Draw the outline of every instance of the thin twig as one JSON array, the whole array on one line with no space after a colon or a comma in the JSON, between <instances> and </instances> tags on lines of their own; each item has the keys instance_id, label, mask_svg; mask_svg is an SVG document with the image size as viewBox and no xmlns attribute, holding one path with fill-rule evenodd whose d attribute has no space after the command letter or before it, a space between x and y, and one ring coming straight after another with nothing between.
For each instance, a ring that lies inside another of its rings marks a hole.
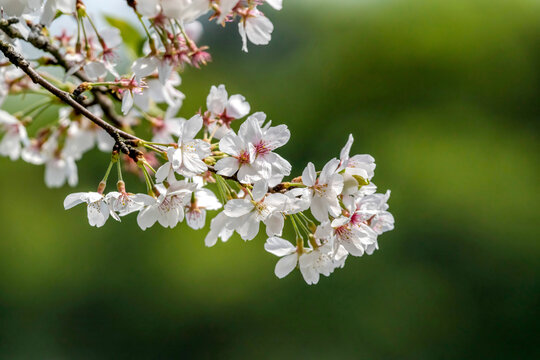
<instances>
[{"instance_id":1,"label":"thin twig","mask_svg":"<svg viewBox=\"0 0 540 360\"><path fill-rule=\"evenodd\" d=\"M73 98L71 94L58 88L49 82L33 69L28 61L19 53L15 49L12 45L4 41L0 40L0 51L9 59L11 63L19 68L30 77L33 82L40 85L63 102L68 105L106 131L119 145L123 152L131 156L133 151L139 151L128 147L125 140L130 140L130 142L136 144L143 140L133 135L116 128L91 112Z\"/></svg>"},{"instance_id":2,"label":"thin twig","mask_svg":"<svg viewBox=\"0 0 540 360\"><path fill-rule=\"evenodd\" d=\"M16 18L11 18L7 19L0 19L0 30L4 31L10 38L23 40L31 44L38 49L50 54L53 57L56 64L68 71L75 65L65 60L58 47L51 43L49 39L42 33L43 27L38 24L33 24L28 22L30 32L27 39L23 36L19 30L12 25L20 21ZM123 126L123 119L115 111L113 101L105 94L109 89L98 87L91 89L96 101L100 106L106 118L110 120L114 124L119 127ZM92 82L82 71L76 71L73 75L83 82Z\"/></svg>"}]
</instances>

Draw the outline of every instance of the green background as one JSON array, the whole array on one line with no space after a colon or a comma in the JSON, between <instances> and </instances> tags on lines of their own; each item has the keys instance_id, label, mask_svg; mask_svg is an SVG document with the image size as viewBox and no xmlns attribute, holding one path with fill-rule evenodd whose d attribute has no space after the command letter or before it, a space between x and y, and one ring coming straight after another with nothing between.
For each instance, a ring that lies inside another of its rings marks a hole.
<instances>
[{"instance_id":1,"label":"green background","mask_svg":"<svg viewBox=\"0 0 540 360\"><path fill-rule=\"evenodd\" d=\"M353 153L371 153L378 162L374 181L382 192L391 188L390 210L396 218L396 229L379 237L380 251L369 257L349 258L345 267L314 286L307 286L297 271L280 281L272 273L277 258L263 250L264 236L245 243L237 236L210 249L202 243L207 230L196 232L183 225L172 230L155 227L142 233L131 215L120 224L111 221L101 230L87 225L84 206L65 212L61 202L72 189L47 190L43 182L43 168L1 158L0 197L0 359L208 358L217 359L531 359L540 357L539 333L540 279L538 130L540 83L540 3L534 0L368 1L295 3L286 0L283 12L264 9L277 27L269 47L250 46L250 53L243 55L235 24L222 31L210 23L203 42L210 46L215 61L202 71L189 69L183 76L182 89L188 96L181 114L188 117L204 104L210 85L225 83L230 93L245 94L254 111L263 110L276 122L290 126L292 139L280 152L299 174L309 160L319 168L340 151L350 132L356 137ZM79 162L80 191L94 190L107 165L107 155L94 151ZM142 185L131 179L132 189ZM12 100L6 108L18 106Z\"/></svg>"}]
</instances>

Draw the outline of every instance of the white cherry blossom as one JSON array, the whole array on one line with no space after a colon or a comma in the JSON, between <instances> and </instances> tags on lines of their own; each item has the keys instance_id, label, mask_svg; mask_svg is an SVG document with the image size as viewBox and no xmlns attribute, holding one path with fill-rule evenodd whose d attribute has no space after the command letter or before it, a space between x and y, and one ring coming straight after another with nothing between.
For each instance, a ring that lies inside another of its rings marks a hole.
<instances>
[{"instance_id":1,"label":"white cherry blossom","mask_svg":"<svg viewBox=\"0 0 540 360\"><path fill-rule=\"evenodd\" d=\"M125 216L134 212L139 211L144 207L147 200L148 200L147 195L143 194L135 194L126 192L125 185L124 181L118 181L118 191L108 193L105 197L107 204L109 204L110 208L120 216Z\"/></svg>"},{"instance_id":2,"label":"white cherry blossom","mask_svg":"<svg viewBox=\"0 0 540 360\"><path fill-rule=\"evenodd\" d=\"M272 193L268 194L268 186L266 180L259 180L253 185L252 198L236 199L229 200L224 208L225 215L236 219L235 224L235 229L244 240L251 240L256 236L259 231L259 223L262 221L266 226L266 231L268 236L280 235L282 231L284 223L282 213L287 200L285 195L277 193Z\"/></svg>"},{"instance_id":3,"label":"white cherry blossom","mask_svg":"<svg viewBox=\"0 0 540 360\"><path fill-rule=\"evenodd\" d=\"M285 124L273 127L268 126L264 128L260 127L266 118L265 113L256 113L248 118L241 126L238 133L240 137L255 147L255 158L253 166L258 172L260 177L268 180L270 186L275 186L286 176L290 175L292 167L290 163L274 151L288 142L290 138L290 132Z\"/></svg>"},{"instance_id":4,"label":"white cherry blossom","mask_svg":"<svg viewBox=\"0 0 540 360\"><path fill-rule=\"evenodd\" d=\"M223 206L211 190L204 188L203 180L199 177L194 178L194 182L197 186L197 188L194 192L190 203L186 209L185 214L187 225L193 229L197 230L204 227L206 220L206 214L207 210L218 210Z\"/></svg>"},{"instance_id":5,"label":"white cherry blossom","mask_svg":"<svg viewBox=\"0 0 540 360\"><path fill-rule=\"evenodd\" d=\"M236 174L238 179L241 183L251 183L261 179L260 171L254 163L256 154L254 145L246 142L242 137L236 135L233 131L229 131L219 142L219 150L230 156L222 159L218 160L214 167L219 175L228 176L232 176Z\"/></svg>"},{"instance_id":6,"label":"white cherry blossom","mask_svg":"<svg viewBox=\"0 0 540 360\"><path fill-rule=\"evenodd\" d=\"M209 111L212 122L208 126L209 132L214 135L215 138L220 139L230 130L231 123L235 120L240 119L248 115L251 109L250 105L242 95L236 94L229 97L228 93L224 85L219 85L218 87L212 86L206 101L208 111Z\"/></svg>"},{"instance_id":7,"label":"white cherry blossom","mask_svg":"<svg viewBox=\"0 0 540 360\"><path fill-rule=\"evenodd\" d=\"M23 148L24 147L29 145L29 141L26 129L24 125L19 120L3 110L0 110L0 155L7 156L13 161L19 159ZM2 138L2 132L4 133Z\"/></svg>"},{"instance_id":8,"label":"white cherry blossom","mask_svg":"<svg viewBox=\"0 0 540 360\"><path fill-rule=\"evenodd\" d=\"M62 187L66 183L72 187L76 186L78 183L78 172L74 157L70 157L60 154L60 155L53 157L46 161L45 166L45 184L51 188L57 188Z\"/></svg>"},{"instance_id":9,"label":"white cherry blossom","mask_svg":"<svg viewBox=\"0 0 540 360\"><path fill-rule=\"evenodd\" d=\"M209 11L209 0L161 0L161 7L164 15L168 17L184 22L188 23L196 19L204 14Z\"/></svg>"},{"instance_id":10,"label":"white cherry blossom","mask_svg":"<svg viewBox=\"0 0 540 360\"><path fill-rule=\"evenodd\" d=\"M247 40L256 45L266 45L270 42L272 33L274 29L272 22L261 12L253 7L238 25L243 44L242 50L248 53Z\"/></svg>"},{"instance_id":11,"label":"white cherry blossom","mask_svg":"<svg viewBox=\"0 0 540 360\"><path fill-rule=\"evenodd\" d=\"M208 169L207 164L202 160L211 155L210 144L200 139L195 139L195 137L201 129L203 125L203 118L199 115L195 115L194 117L182 123L179 132L178 147L170 153L169 160L173 169L182 176L191 177L201 174Z\"/></svg>"},{"instance_id":12,"label":"white cherry blossom","mask_svg":"<svg viewBox=\"0 0 540 360\"><path fill-rule=\"evenodd\" d=\"M196 187L195 184L184 181L179 181L172 184L167 188L163 186L159 186L160 194L157 199L146 195L140 196L145 205L144 209L139 212L137 219L138 224L142 230L146 230L147 228L152 227L157 221L164 227L175 228L179 222L184 220L184 207L188 205L192 194Z\"/></svg>"},{"instance_id":13,"label":"white cherry blossom","mask_svg":"<svg viewBox=\"0 0 540 360\"><path fill-rule=\"evenodd\" d=\"M71 209L75 206L83 203L87 204L88 219L90 226L102 227L111 215L115 220L120 221L120 219L109 206L103 194L96 192L80 192L78 193L74 193L67 196L64 201L64 206L65 210Z\"/></svg>"},{"instance_id":14,"label":"white cherry blossom","mask_svg":"<svg viewBox=\"0 0 540 360\"><path fill-rule=\"evenodd\" d=\"M328 214L334 217L340 216L341 208L338 198L343 189L343 177L336 172L339 165L339 160L333 159L326 164L318 177L313 164L309 163L302 174L302 182L308 187L307 190L311 197L311 211L314 217L321 222L328 220Z\"/></svg>"},{"instance_id":15,"label":"white cherry blossom","mask_svg":"<svg viewBox=\"0 0 540 360\"><path fill-rule=\"evenodd\" d=\"M307 253L303 254L299 259L299 267L305 281L310 285L318 283L321 274L325 276L329 276L333 272L336 267L336 263L334 262L332 248L330 244L325 244L315 249L309 249Z\"/></svg>"},{"instance_id":16,"label":"white cherry blossom","mask_svg":"<svg viewBox=\"0 0 540 360\"><path fill-rule=\"evenodd\" d=\"M336 253L340 245L349 253L354 256L362 256L364 253L367 247L374 244L376 240L376 234L369 227L351 222L351 218L343 216L332 221L331 225L333 230L334 250Z\"/></svg>"},{"instance_id":17,"label":"white cherry blossom","mask_svg":"<svg viewBox=\"0 0 540 360\"><path fill-rule=\"evenodd\" d=\"M264 247L266 251L281 258L276 264L274 272L279 279L283 278L293 271L297 267L299 258L303 255L298 253L296 247L288 241L278 237L271 237L267 239Z\"/></svg>"},{"instance_id":18,"label":"white cherry blossom","mask_svg":"<svg viewBox=\"0 0 540 360\"><path fill-rule=\"evenodd\" d=\"M233 234L234 230L233 223L234 225L234 218L229 218L223 211L211 220L210 230L205 238L205 245L210 248L216 244L218 239L222 239L222 242L227 242Z\"/></svg>"}]
</instances>

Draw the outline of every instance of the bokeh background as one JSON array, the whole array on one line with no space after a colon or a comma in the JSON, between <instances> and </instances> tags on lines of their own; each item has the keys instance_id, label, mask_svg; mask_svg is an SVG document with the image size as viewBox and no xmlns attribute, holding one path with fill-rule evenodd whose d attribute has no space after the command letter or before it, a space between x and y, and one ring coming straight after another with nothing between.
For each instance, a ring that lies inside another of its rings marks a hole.
<instances>
[{"instance_id":1,"label":"bokeh background","mask_svg":"<svg viewBox=\"0 0 540 360\"><path fill-rule=\"evenodd\" d=\"M137 229L134 216L97 230L86 225L84 206L65 213L61 202L72 189L47 190L43 182L43 168L1 158L0 197L0 359L210 358L215 359L531 359L540 357L539 307L540 303L539 169L538 122L540 114L540 2L533 0L286 1L283 12L265 11L276 25L272 43L265 47L251 46L249 54L242 54L235 25L222 31L209 23L203 41L213 50L214 62L203 71L187 70L181 88L188 96L181 114L189 116L204 104L210 85L224 83L231 93L244 93L255 110L265 110L275 122L289 125L293 138L281 151L299 173L309 160L320 167L331 157L338 156L349 132L355 135L354 153L372 153L378 164L374 181L381 190L392 189L390 208L396 219L396 230L380 237L381 250L371 257L349 258L345 267L314 286L307 286L297 272L280 281L272 274L276 258L263 250L264 236L246 244L237 237L209 249L203 246L205 231L195 232L184 225L169 231L157 226L144 232ZM81 160L79 192L93 189L103 173L108 157L95 151ZM100 10L119 13L110 1ZM6 108L21 105L13 98Z\"/></svg>"}]
</instances>

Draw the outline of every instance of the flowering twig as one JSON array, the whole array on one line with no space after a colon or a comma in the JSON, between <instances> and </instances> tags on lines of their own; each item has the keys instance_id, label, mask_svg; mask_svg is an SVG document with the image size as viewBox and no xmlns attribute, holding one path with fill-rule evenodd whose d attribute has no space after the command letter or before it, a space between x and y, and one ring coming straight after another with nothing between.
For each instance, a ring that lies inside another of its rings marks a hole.
<instances>
[{"instance_id":1,"label":"flowering twig","mask_svg":"<svg viewBox=\"0 0 540 360\"><path fill-rule=\"evenodd\" d=\"M71 107L107 132L121 147L121 150L128 155L132 156L136 159L134 151L125 145L125 140L131 140L137 142L143 140L135 136L119 129L111 125L99 117L95 115L74 99L71 94L59 89L45 79L31 67L30 63L19 53L15 49L12 45L0 39L0 50L11 63L19 68L30 77L33 82L40 85L63 102Z\"/></svg>"},{"instance_id":2,"label":"flowering twig","mask_svg":"<svg viewBox=\"0 0 540 360\"><path fill-rule=\"evenodd\" d=\"M65 59L58 47L52 44L48 38L42 34L42 26L38 24L27 23L30 29L29 38L25 38L18 29L12 26L20 21L16 18L0 19L0 30L4 31L10 38L26 41L38 49L43 51L53 56L55 63L68 71L75 66ZM123 126L123 121L116 113L114 109L114 105L110 99L106 96L107 88L97 87L92 89L93 94L96 102L101 108L104 114L111 122L117 126ZM85 83L91 81L82 71L76 71L73 75Z\"/></svg>"},{"instance_id":3,"label":"flowering twig","mask_svg":"<svg viewBox=\"0 0 540 360\"><path fill-rule=\"evenodd\" d=\"M211 11L209 18L224 26L237 18L243 50L247 52L247 42L265 46L270 40L274 25L257 7L267 4L277 10L282 9L282 0L194 0L190 1L152 0L126 2L137 14L150 48L141 49L142 38L130 45L135 58L128 73L118 73L116 53L123 41L119 28L98 29L88 14L83 0L47 1L20 0L3 3L0 15L16 16L0 20L0 52L7 60L0 56L0 106L7 94L40 94L46 98L12 115L0 109L0 154L45 167L45 182L49 187L74 186L78 183L77 162L85 152L95 147L111 153L109 165L95 192L73 193L64 199L65 210L85 202L90 225L100 227L110 218L120 221L121 217L137 212L137 223L143 231L157 224L172 228L184 220L195 230L205 227L207 211L224 209L211 220L205 244L213 247L219 239L226 242L235 231L244 241L253 240L264 226L267 237L264 249L280 258L275 267L275 274L281 279L297 267L308 284L318 283L320 274L327 276L345 263L347 257L373 253L378 247L377 236L393 229L394 221L387 204L390 193L378 194L372 180L376 163L370 155L350 155L353 139L351 134L338 159L333 157L319 172L310 162L299 177L284 181L292 172L292 165L275 151L289 141L291 134L286 125L274 125L263 112L252 113L250 105L241 94L229 95L224 85L212 86L206 101L206 111L201 110L188 120L176 117L185 96L179 90L181 70L187 65L199 68L212 59L205 46L197 45L201 27L192 21ZM76 20L78 28L76 38L64 30L60 36L49 37L47 27L59 14L68 14ZM63 103L56 121L45 125L30 137L25 129L52 104ZM136 172L146 184L147 194L128 193L122 174L122 164L126 170ZM20 39L49 54L31 63L15 47ZM60 65L74 83L66 83L38 68L44 65ZM126 130L129 119L129 129L137 130L141 120L150 127L152 138L147 141ZM105 192L114 164L118 169L116 191ZM294 230L296 245L281 238L286 223ZM39 24L25 21L23 15L31 13L38 17ZM117 115L113 101L120 101L124 118ZM235 132L231 123L247 118ZM134 160L121 163L121 152ZM94 95L89 99L82 95L88 91ZM212 189L217 189L220 201Z\"/></svg>"}]
</instances>

